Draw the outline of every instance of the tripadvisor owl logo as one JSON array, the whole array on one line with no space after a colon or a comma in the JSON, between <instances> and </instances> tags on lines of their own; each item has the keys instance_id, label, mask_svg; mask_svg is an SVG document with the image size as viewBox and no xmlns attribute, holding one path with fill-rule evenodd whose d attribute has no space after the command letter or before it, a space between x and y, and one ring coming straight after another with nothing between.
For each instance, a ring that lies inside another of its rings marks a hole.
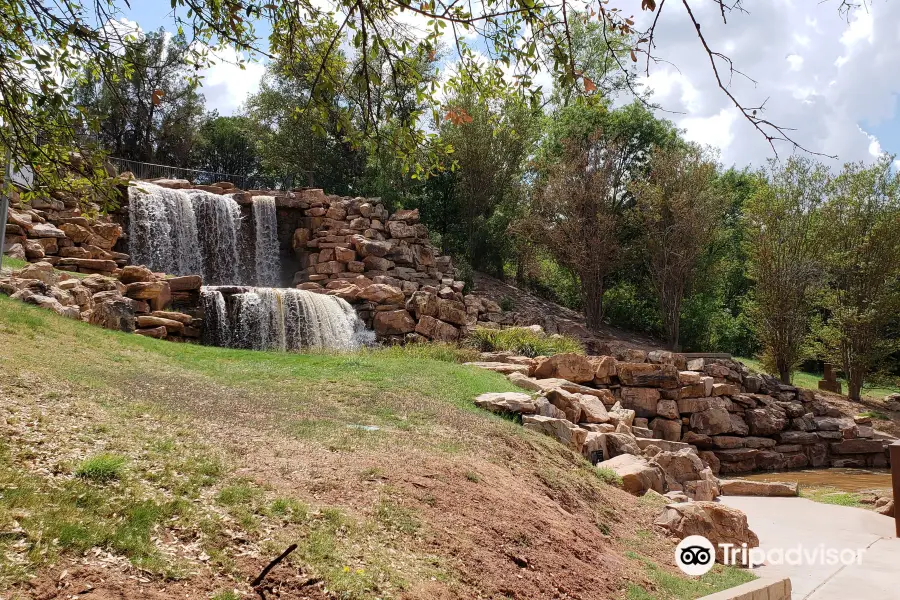
<instances>
[{"instance_id":1,"label":"tripadvisor owl logo","mask_svg":"<svg viewBox=\"0 0 900 600\"><path fill-rule=\"evenodd\" d=\"M714 566L716 555L715 547L707 538L697 535L692 535L683 539L675 548L675 564L686 574L692 576L700 576L706 574Z\"/></svg>"}]
</instances>

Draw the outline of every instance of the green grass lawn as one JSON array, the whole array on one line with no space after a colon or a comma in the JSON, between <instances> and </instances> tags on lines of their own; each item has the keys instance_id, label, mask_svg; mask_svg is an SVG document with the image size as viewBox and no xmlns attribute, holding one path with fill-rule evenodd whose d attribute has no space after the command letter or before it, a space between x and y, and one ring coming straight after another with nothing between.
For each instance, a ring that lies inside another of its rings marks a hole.
<instances>
[{"instance_id":1,"label":"green grass lawn","mask_svg":"<svg viewBox=\"0 0 900 600\"><path fill-rule=\"evenodd\" d=\"M630 568L624 558L589 573L556 574L522 593L537 598L550 580L568 586L591 580L598 593L583 598L611 598L601 590L617 589L626 597L626 582L657 600L696 597L742 581L730 573L698 582L681 576L670 562L672 543L650 526L658 510L616 488L616 482L550 438L526 430L514 422L476 409L471 401L479 393L517 390L502 375L458 364L473 352L440 345L415 345L349 353L292 354L225 349L167 342L97 328L0 296L0 533L0 596L23 599L34 595L21 583L45 573L52 577L98 548L124 559L152 586L187 581L209 597L252 597L245 582L291 542L299 545L285 564L321 582L337 597L353 600L376 598L501 597L500 591L540 576L543 557L553 555L557 565L624 555L635 529L645 529L640 553L659 568ZM510 553L530 556L532 566L521 570L509 560ZM126 597L140 597L131 578L124 582ZM93 582L116 575L100 570ZM502 570L484 567L509 562Z\"/></svg>"},{"instance_id":2,"label":"green grass lawn","mask_svg":"<svg viewBox=\"0 0 900 600\"><path fill-rule=\"evenodd\" d=\"M800 371L793 372L793 383L795 386L807 389L818 390L818 381L822 379L822 374L817 374ZM874 399L881 399L887 395L900 392L900 387L884 387L865 385L862 391L862 396ZM755 359L740 357L735 358L742 362L757 372L765 372L761 362ZM842 390L846 395L847 389L847 383L843 379L839 379L842 385Z\"/></svg>"}]
</instances>

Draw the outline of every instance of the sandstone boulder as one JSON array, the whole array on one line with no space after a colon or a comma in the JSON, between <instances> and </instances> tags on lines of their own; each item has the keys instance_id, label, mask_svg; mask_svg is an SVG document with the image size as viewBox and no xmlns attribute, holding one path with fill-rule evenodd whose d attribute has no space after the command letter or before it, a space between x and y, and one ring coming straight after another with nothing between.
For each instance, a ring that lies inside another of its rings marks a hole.
<instances>
[{"instance_id":1,"label":"sandstone boulder","mask_svg":"<svg viewBox=\"0 0 900 600\"><path fill-rule=\"evenodd\" d=\"M581 420L582 406L579 397L560 388L556 388L546 393L547 400L559 409L565 414L567 419L573 423L577 423Z\"/></svg>"},{"instance_id":2,"label":"sandstone boulder","mask_svg":"<svg viewBox=\"0 0 900 600\"><path fill-rule=\"evenodd\" d=\"M654 388L636 387L623 387L621 390L621 402L623 407L629 409L634 410L637 417L651 418L656 416L657 407L660 397L659 390Z\"/></svg>"},{"instance_id":3,"label":"sandstone boulder","mask_svg":"<svg viewBox=\"0 0 900 600\"><path fill-rule=\"evenodd\" d=\"M722 495L741 496L764 496L791 497L799 495L799 487L797 483L755 481L738 479L722 479L719 484Z\"/></svg>"},{"instance_id":4,"label":"sandstone boulder","mask_svg":"<svg viewBox=\"0 0 900 600\"><path fill-rule=\"evenodd\" d=\"M123 268L121 274L119 275L119 279L122 283L127 284L138 282L148 282L153 280L153 273L148 268L138 265L128 265Z\"/></svg>"},{"instance_id":5,"label":"sandstone boulder","mask_svg":"<svg viewBox=\"0 0 900 600\"><path fill-rule=\"evenodd\" d=\"M601 441L604 452L603 457L609 459L623 454L636 455L641 455L641 450L636 439L632 434L618 431L610 433L602 433Z\"/></svg>"},{"instance_id":6,"label":"sandstone boulder","mask_svg":"<svg viewBox=\"0 0 900 600\"><path fill-rule=\"evenodd\" d=\"M624 407L617 401L608 412L612 423L617 424L622 423L629 427L633 425L636 415L635 411Z\"/></svg>"},{"instance_id":7,"label":"sandstone boulder","mask_svg":"<svg viewBox=\"0 0 900 600\"><path fill-rule=\"evenodd\" d=\"M586 356L573 353L565 353L552 356L539 361L533 375L538 378L559 378L578 383L592 382L595 375L595 368Z\"/></svg>"},{"instance_id":8,"label":"sandstone boulder","mask_svg":"<svg viewBox=\"0 0 900 600\"><path fill-rule=\"evenodd\" d=\"M893 498L880 498L876 503L875 507L875 511L882 515L890 517L894 517L894 510L895 510Z\"/></svg>"},{"instance_id":9,"label":"sandstone boulder","mask_svg":"<svg viewBox=\"0 0 900 600\"><path fill-rule=\"evenodd\" d=\"M91 313L89 320L91 324L100 326L108 329L129 332L135 331L135 318L134 311L130 302L125 299L120 300L110 300L96 304Z\"/></svg>"},{"instance_id":10,"label":"sandstone boulder","mask_svg":"<svg viewBox=\"0 0 900 600\"><path fill-rule=\"evenodd\" d=\"M746 515L742 511L716 502L702 501L698 502L671 504L666 507L654 523L680 539L693 535L700 535L710 540L717 549L717 562L723 562L725 556L718 544L733 544L739 548L745 543L750 549L759 545L758 537L749 528Z\"/></svg>"},{"instance_id":11,"label":"sandstone boulder","mask_svg":"<svg viewBox=\"0 0 900 600\"><path fill-rule=\"evenodd\" d=\"M488 370L507 375L517 373L527 377L528 367L524 365L519 365L510 363L498 362L481 362L478 361L474 362L462 363L468 366L472 366ZM522 388L526 390L530 388Z\"/></svg>"},{"instance_id":12,"label":"sandstone boulder","mask_svg":"<svg viewBox=\"0 0 900 600\"><path fill-rule=\"evenodd\" d=\"M691 414L690 419L690 425L691 429L698 433L708 435L716 435L729 432L732 426L730 413L725 409L718 407L711 407L705 410Z\"/></svg>"},{"instance_id":13,"label":"sandstone boulder","mask_svg":"<svg viewBox=\"0 0 900 600\"><path fill-rule=\"evenodd\" d=\"M564 445L579 453L581 453L588 432L565 419L558 419L536 415L524 415L522 422L524 427L531 430L539 432L554 438Z\"/></svg>"},{"instance_id":14,"label":"sandstone boulder","mask_svg":"<svg viewBox=\"0 0 900 600\"><path fill-rule=\"evenodd\" d=\"M474 402L478 407L496 413L535 414L536 408L532 395L516 392L502 392L500 393L490 393L482 394L475 398Z\"/></svg>"},{"instance_id":15,"label":"sandstone boulder","mask_svg":"<svg viewBox=\"0 0 900 600\"><path fill-rule=\"evenodd\" d=\"M420 319L424 316L437 317L439 309L439 299L434 293L423 291L416 291L410 297L406 304L406 309Z\"/></svg>"},{"instance_id":16,"label":"sandstone boulder","mask_svg":"<svg viewBox=\"0 0 900 600\"><path fill-rule=\"evenodd\" d=\"M657 454L651 459L651 463L658 465L662 470L665 476L668 489L677 489L688 481L701 479L701 474L705 467L702 461L693 449L684 449L676 452L670 452L664 451Z\"/></svg>"},{"instance_id":17,"label":"sandstone boulder","mask_svg":"<svg viewBox=\"0 0 900 600\"><path fill-rule=\"evenodd\" d=\"M581 420L587 423L607 423L611 420L607 410L603 402L594 396L582 394L576 394L582 409L581 416Z\"/></svg>"},{"instance_id":18,"label":"sandstone boulder","mask_svg":"<svg viewBox=\"0 0 900 600\"><path fill-rule=\"evenodd\" d=\"M609 469L616 473L622 480L622 486L626 491L639 496L650 490L660 493L665 492L663 475L658 467L642 457L629 454L621 454L608 460L599 463L596 468Z\"/></svg>"},{"instance_id":19,"label":"sandstone boulder","mask_svg":"<svg viewBox=\"0 0 900 600\"><path fill-rule=\"evenodd\" d=\"M612 377L616 376L617 372L617 362L615 358L610 356L594 356L588 358L595 369L594 384L608 384L612 382Z\"/></svg>"},{"instance_id":20,"label":"sandstone boulder","mask_svg":"<svg viewBox=\"0 0 900 600\"><path fill-rule=\"evenodd\" d=\"M637 363L617 363L617 374L620 381L624 386L649 387L668 389L679 387L678 371L673 365L667 364Z\"/></svg>"},{"instance_id":21,"label":"sandstone boulder","mask_svg":"<svg viewBox=\"0 0 900 600\"><path fill-rule=\"evenodd\" d=\"M650 422L650 429L652 430L654 437L667 441L678 442L681 440L682 423L680 420L667 419L659 417Z\"/></svg>"},{"instance_id":22,"label":"sandstone boulder","mask_svg":"<svg viewBox=\"0 0 900 600\"><path fill-rule=\"evenodd\" d=\"M415 331L419 334L424 336L434 341L445 342L455 342L459 339L460 333L459 329L450 324L427 315L420 316Z\"/></svg>"},{"instance_id":23,"label":"sandstone boulder","mask_svg":"<svg viewBox=\"0 0 900 600\"><path fill-rule=\"evenodd\" d=\"M413 332L416 326L416 322L406 310L390 310L384 311L376 312L374 317L373 324L376 334L381 335L399 335Z\"/></svg>"}]
</instances>

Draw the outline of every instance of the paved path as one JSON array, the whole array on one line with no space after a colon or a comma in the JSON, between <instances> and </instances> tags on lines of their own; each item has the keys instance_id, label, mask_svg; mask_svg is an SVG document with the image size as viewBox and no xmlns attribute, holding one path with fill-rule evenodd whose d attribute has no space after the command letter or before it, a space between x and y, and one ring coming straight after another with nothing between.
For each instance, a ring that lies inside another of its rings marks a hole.
<instances>
[{"instance_id":1,"label":"paved path","mask_svg":"<svg viewBox=\"0 0 900 600\"><path fill-rule=\"evenodd\" d=\"M753 570L760 577L790 577L793 591L792 600L897 600L900 596L900 539L896 538L894 520L867 510L818 503L802 498L766 498L727 496L721 498L722 503L740 509L747 514L750 527L760 538L760 547L767 551L773 548L791 549L800 544L805 549L813 550L821 544L824 548L847 549L866 549L860 564L830 566L822 564L796 566L782 565L764 565Z\"/></svg>"}]
</instances>

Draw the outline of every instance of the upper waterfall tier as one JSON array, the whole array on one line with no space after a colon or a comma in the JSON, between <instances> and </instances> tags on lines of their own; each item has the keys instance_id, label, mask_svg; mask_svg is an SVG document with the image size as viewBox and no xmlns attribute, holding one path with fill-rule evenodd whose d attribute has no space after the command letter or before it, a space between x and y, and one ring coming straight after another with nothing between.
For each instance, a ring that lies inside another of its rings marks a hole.
<instances>
[{"instance_id":1,"label":"upper waterfall tier","mask_svg":"<svg viewBox=\"0 0 900 600\"><path fill-rule=\"evenodd\" d=\"M274 198L265 196L254 198L252 232L242 225L243 218L239 204L230 197L199 190L180 190L161 187L150 183L142 182L129 188L129 250L134 264L143 264L155 271L178 275L201 274L206 283L213 285L248 285L277 286L280 282L280 263Z\"/></svg>"}]
</instances>

